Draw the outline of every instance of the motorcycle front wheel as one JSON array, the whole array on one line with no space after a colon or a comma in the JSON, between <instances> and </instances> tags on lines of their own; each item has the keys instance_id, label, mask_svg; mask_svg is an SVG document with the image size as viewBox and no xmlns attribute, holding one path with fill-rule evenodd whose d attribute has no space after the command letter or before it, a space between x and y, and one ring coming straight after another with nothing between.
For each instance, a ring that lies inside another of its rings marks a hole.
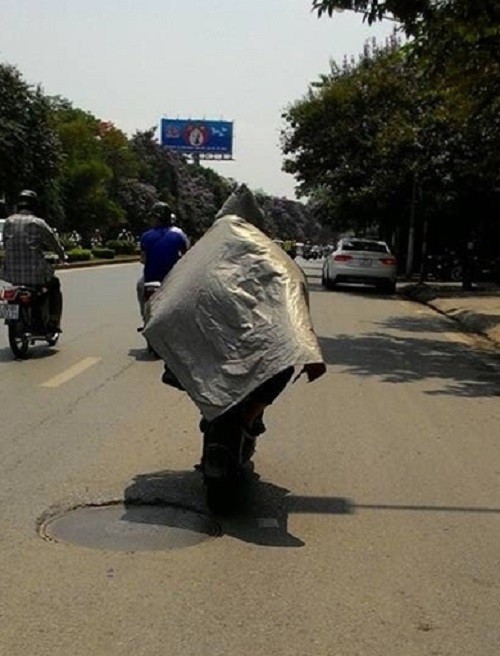
<instances>
[{"instance_id":1,"label":"motorcycle front wheel","mask_svg":"<svg viewBox=\"0 0 500 656\"><path fill-rule=\"evenodd\" d=\"M28 356L29 342L24 333L24 326L23 322L16 322L18 323L8 325L8 338L10 347L15 357L19 359L26 359Z\"/></svg>"}]
</instances>

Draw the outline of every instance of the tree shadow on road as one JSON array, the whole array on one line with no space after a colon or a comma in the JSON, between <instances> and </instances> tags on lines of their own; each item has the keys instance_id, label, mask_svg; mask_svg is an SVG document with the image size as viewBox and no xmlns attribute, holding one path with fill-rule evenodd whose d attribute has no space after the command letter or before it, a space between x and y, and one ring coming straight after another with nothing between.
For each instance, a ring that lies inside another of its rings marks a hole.
<instances>
[{"instance_id":1,"label":"tree shadow on road","mask_svg":"<svg viewBox=\"0 0 500 656\"><path fill-rule=\"evenodd\" d=\"M437 385L436 389L424 391L430 395L454 395L466 397L493 397L500 396L500 384L498 373L487 364L486 360L460 345L450 342L414 337L401 337L382 333L374 332L359 336L342 334L335 337L319 337L320 342L326 363L344 368L342 372L365 377L374 376L381 378L385 383L406 383L429 381Z\"/></svg>"},{"instance_id":2,"label":"tree shadow on road","mask_svg":"<svg viewBox=\"0 0 500 656\"><path fill-rule=\"evenodd\" d=\"M468 333L466 328L451 317L447 317L437 314L423 314L419 316L398 316L390 317L385 320L374 324L388 329L406 332L450 333L451 332L464 333L475 335L475 333ZM482 329L486 330L497 325L499 321L498 315L494 315L476 314L477 320L481 322ZM468 313L464 312L460 316L464 316ZM492 350L494 348L492 343Z\"/></svg>"},{"instance_id":3,"label":"tree shadow on road","mask_svg":"<svg viewBox=\"0 0 500 656\"><path fill-rule=\"evenodd\" d=\"M457 324L453 320L436 314L427 316L396 316L390 317L382 321L373 324L391 330L395 330L403 332L430 333L447 333L456 331L463 332L458 330Z\"/></svg>"}]
</instances>

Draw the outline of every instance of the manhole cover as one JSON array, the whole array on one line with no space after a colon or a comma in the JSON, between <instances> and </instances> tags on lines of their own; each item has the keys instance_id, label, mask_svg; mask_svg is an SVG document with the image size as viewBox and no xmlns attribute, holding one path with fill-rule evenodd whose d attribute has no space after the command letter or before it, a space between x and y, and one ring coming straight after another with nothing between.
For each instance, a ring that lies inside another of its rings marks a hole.
<instances>
[{"instance_id":1,"label":"manhole cover","mask_svg":"<svg viewBox=\"0 0 500 656\"><path fill-rule=\"evenodd\" d=\"M47 521L42 527L42 536L53 541L71 543L91 548L124 551L145 551L178 549L195 545L220 534L219 525L209 517L197 512L176 507L151 505L132 505L115 504L104 506L93 506L81 507Z\"/></svg>"}]
</instances>

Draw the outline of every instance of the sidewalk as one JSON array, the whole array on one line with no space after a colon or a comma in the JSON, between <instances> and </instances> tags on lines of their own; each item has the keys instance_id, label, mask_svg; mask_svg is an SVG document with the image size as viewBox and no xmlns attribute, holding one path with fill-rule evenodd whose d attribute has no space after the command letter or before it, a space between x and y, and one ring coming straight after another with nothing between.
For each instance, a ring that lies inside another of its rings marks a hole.
<instances>
[{"instance_id":1,"label":"sidewalk","mask_svg":"<svg viewBox=\"0 0 500 656\"><path fill-rule=\"evenodd\" d=\"M474 291L468 292L462 291L460 283L435 283L419 284L410 283L399 286L399 293L407 299L425 304L437 311L457 321L465 331L479 334L487 338L495 344L500 347L500 287L491 283L480 283Z\"/></svg>"}]
</instances>

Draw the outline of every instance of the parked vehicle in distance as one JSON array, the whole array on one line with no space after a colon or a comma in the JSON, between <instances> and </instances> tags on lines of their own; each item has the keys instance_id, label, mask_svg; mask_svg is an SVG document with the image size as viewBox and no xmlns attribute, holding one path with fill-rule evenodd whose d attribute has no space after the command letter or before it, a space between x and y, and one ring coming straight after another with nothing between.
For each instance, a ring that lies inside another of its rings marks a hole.
<instances>
[{"instance_id":1,"label":"parked vehicle in distance","mask_svg":"<svg viewBox=\"0 0 500 656\"><path fill-rule=\"evenodd\" d=\"M303 249L302 257L307 260L314 260L322 258L322 252L320 246L314 245L306 244Z\"/></svg>"},{"instance_id":2,"label":"parked vehicle in distance","mask_svg":"<svg viewBox=\"0 0 500 656\"><path fill-rule=\"evenodd\" d=\"M322 285L326 288L332 290L339 284L346 283L370 284L387 293L394 293L396 288L396 279L397 263L396 259L385 242L368 239L349 238L340 240L335 250L325 258L322 271Z\"/></svg>"}]
</instances>

